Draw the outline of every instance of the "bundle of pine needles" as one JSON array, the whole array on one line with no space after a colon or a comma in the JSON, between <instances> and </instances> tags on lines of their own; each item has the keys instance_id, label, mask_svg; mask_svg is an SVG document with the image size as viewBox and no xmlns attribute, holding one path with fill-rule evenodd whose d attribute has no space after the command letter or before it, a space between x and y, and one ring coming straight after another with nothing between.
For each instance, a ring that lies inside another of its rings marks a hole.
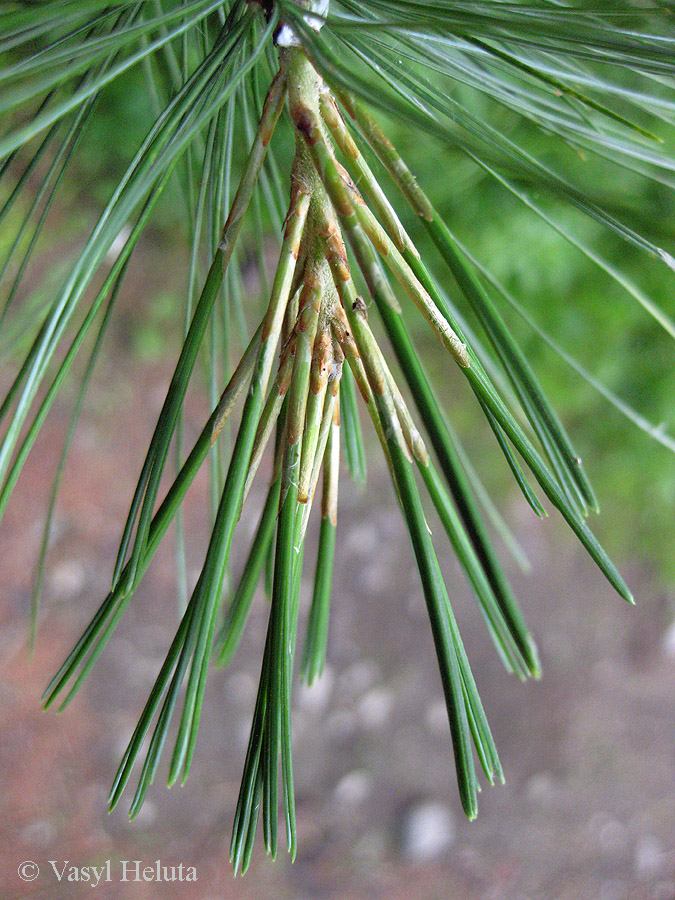
<instances>
[{"instance_id":1,"label":"bundle of pine needles","mask_svg":"<svg viewBox=\"0 0 675 900\"><path fill-rule=\"evenodd\" d=\"M515 130L476 116L454 84L461 84L552 136L671 188L674 157L651 133L655 122L672 137L674 44L667 4L519 2L425 2L343 0L329 4L203 0L111 2L7 3L0 13L1 107L11 125L0 141L1 174L15 180L0 215L6 217L43 157L52 160L2 264L10 285L0 321L4 328L56 192L106 86L132 66L144 63L157 104L157 117L55 298L51 300L0 410L6 428L0 447L0 516L43 422L84 341L99 323L50 501L33 602L35 622L53 512L64 465L82 403L129 260L158 199L172 178L180 183L193 236L184 341L124 525L110 592L45 692L45 705L70 702L108 642L172 521L179 522L184 497L207 456L211 461L214 519L203 567L113 783L109 804L116 805L147 745L130 814L136 815L156 774L183 685L187 683L169 770L169 785L189 774L210 658L227 665L239 644L266 561L273 561L267 635L231 845L235 870L249 865L259 817L268 853L276 855L280 780L288 848L296 848L291 735L291 700L306 529L318 488L321 521L313 594L299 669L309 683L321 675L326 655L341 455L355 480L366 478L357 394L377 434L408 529L425 596L447 707L461 801L470 819L478 812L474 752L489 783L504 777L453 613L419 495L423 485L475 594L481 614L506 668L521 678L540 675L537 651L494 550L478 504L483 489L449 423L411 337L403 297L410 299L470 387L527 502L538 517L546 514L522 462L618 592L631 602L630 591L585 522L598 504L576 451L493 299L498 290L447 226L373 112L375 106L458 149L537 211L531 187L552 192L601 222L632 246L672 264L670 256L556 167L528 152ZM226 366L241 290L240 234L250 206L260 234L265 214L283 237L261 321L218 398L218 374ZM243 572L221 609L233 534L268 443L274 460L266 498ZM213 411L188 455L182 455L182 409L195 364L208 343ZM441 287L401 222L403 207L425 229L459 290L456 301ZM587 247L580 248L621 282L666 329L675 332L667 315ZM118 235L137 217L93 301L86 292ZM290 123L294 148L290 170L283 173L275 147L281 117ZM243 407L228 460L219 436L242 396ZM178 447L179 469L159 506L159 489L173 441ZM247 139L248 153L234 190L237 133ZM487 347L466 328L461 301L481 325ZM197 296L202 246L209 247L210 266ZM377 340L368 320L378 316L390 348ZM391 349L405 384L392 374ZM88 309L73 328L86 294Z\"/></svg>"}]
</instances>

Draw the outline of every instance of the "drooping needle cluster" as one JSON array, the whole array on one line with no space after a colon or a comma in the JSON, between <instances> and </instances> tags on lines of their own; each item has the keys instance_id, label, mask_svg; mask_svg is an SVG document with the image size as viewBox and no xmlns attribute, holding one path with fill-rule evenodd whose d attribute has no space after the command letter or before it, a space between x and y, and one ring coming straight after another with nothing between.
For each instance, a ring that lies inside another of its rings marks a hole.
<instances>
[{"instance_id":1,"label":"drooping needle cluster","mask_svg":"<svg viewBox=\"0 0 675 900\"><path fill-rule=\"evenodd\" d=\"M259 684L231 844L234 870L249 866L259 816L267 851L276 854L280 780L288 846L294 854L296 843L291 736L291 702L305 533L316 490L321 480L321 521L315 583L301 663L302 675L310 682L321 674L326 653L341 444L353 473L363 468L355 384L379 438L407 524L426 599L446 701L462 802L468 817L476 816L478 787L473 749L490 784L503 774L453 614L419 494L415 468L473 588L486 625L507 668L523 678L540 674L536 649L488 539L458 447L409 336L397 290L410 297L473 390L522 491L538 516L545 513L513 450L524 459L549 500L559 509L617 590L629 600L629 591L585 523L585 513L597 504L577 456L528 365L446 227L380 127L350 95L328 88L299 47L280 51L280 70L269 89L255 139L199 301L144 465L121 542L111 592L47 690L48 704L75 678L64 702L69 702L107 642L199 468L242 394L245 401L203 568L117 774L110 796L111 807L117 803L155 721L131 810L136 815L153 780L184 681L188 681L169 773L169 784L188 774L194 749L208 666L214 646L219 663L227 664L237 649L266 560L273 558L271 602ZM265 314L219 402L160 506L155 509L160 479L189 376L277 121L286 101L296 140L283 242ZM358 136L367 142L426 227L497 352L543 450L546 462L508 409L460 327L447 300L434 281L355 141ZM268 443L273 445L273 473L244 570L221 617L221 600L232 540L245 498ZM368 323L372 310L377 310L417 410L413 414ZM352 131L342 113L355 121Z\"/></svg>"}]
</instances>

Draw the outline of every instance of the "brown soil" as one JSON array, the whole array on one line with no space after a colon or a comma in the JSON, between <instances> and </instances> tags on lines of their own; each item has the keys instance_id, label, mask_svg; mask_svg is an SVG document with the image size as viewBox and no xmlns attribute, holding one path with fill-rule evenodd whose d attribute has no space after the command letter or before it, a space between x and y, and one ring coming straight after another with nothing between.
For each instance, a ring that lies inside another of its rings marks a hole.
<instances>
[{"instance_id":1,"label":"brown soil","mask_svg":"<svg viewBox=\"0 0 675 900\"><path fill-rule=\"evenodd\" d=\"M384 472L371 470L367 492L347 484L342 488L340 530L327 677L313 692L298 691L294 720L299 853L294 866L282 854L273 866L259 850L246 877L232 880L227 849L257 678L267 608L260 597L241 648L229 673L211 672L193 770L185 787L167 791L160 776L140 817L130 825L122 808L108 815L105 795L176 625L171 538L145 578L113 639L78 697L62 715L40 711L40 692L104 596L125 511L169 372L125 358L121 386L107 361L94 386L90 413L85 413L64 482L35 658L26 654L27 606L45 494L67 422L66 410L56 409L27 466L3 525L0 652L1 894L8 898L90 897L90 883L59 883L48 860L83 867L111 859L113 880L98 885L96 898L209 900L215 898L462 900L675 900L675 658L665 642L665 597L649 593L647 573L629 564L622 566L638 597L637 610L617 599L559 522L537 523L513 497L508 510L535 566L531 577L511 572L540 645L545 673L541 683L520 684L504 673L448 551L448 584L506 772L506 786L483 790L477 823L461 818L432 644L412 554ZM451 813L445 848L424 863L405 837L411 811L432 800ZM119 882L119 860L138 860L196 867L197 883ZM193 577L205 544L207 515L202 482L189 498L186 518L195 546L189 563ZM34 860L42 871L35 881L22 884L16 869L23 860ZM251 497L241 529L250 532L260 494ZM196 404L188 423L188 440L198 426L201 411ZM234 570L241 564L241 545L236 544Z\"/></svg>"}]
</instances>

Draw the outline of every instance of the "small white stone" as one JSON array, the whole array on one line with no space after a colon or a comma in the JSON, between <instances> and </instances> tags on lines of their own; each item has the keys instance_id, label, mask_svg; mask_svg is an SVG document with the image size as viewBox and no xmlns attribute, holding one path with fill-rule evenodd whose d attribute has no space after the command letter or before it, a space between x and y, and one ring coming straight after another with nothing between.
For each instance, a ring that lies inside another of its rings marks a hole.
<instances>
[{"instance_id":1,"label":"small white stone","mask_svg":"<svg viewBox=\"0 0 675 900\"><path fill-rule=\"evenodd\" d=\"M635 866L636 874L642 879L648 880L657 877L662 871L666 860L666 856L656 838L651 835L646 835L638 841L635 852Z\"/></svg>"},{"instance_id":2,"label":"small white stone","mask_svg":"<svg viewBox=\"0 0 675 900\"><path fill-rule=\"evenodd\" d=\"M588 823L587 829L590 839L597 842L598 848L604 857L617 859L628 853L629 840L628 831L624 825L608 813L603 811L592 816Z\"/></svg>"},{"instance_id":3,"label":"small white stone","mask_svg":"<svg viewBox=\"0 0 675 900\"><path fill-rule=\"evenodd\" d=\"M362 804L371 792L372 788L372 782L370 777L366 772L358 770L354 770L343 777L338 783L333 792L333 799L338 806L350 808Z\"/></svg>"},{"instance_id":4,"label":"small white stone","mask_svg":"<svg viewBox=\"0 0 675 900\"><path fill-rule=\"evenodd\" d=\"M455 838L455 828L452 816L448 808L441 804L433 802L427 802L418 805L409 810L403 821L402 840L402 847L404 855L415 861L428 861L436 858L443 854L452 844Z\"/></svg>"},{"instance_id":5,"label":"small white stone","mask_svg":"<svg viewBox=\"0 0 675 900\"><path fill-rule=\"evenodd\" d=\"M86 572L84 567L78 560L62 560L53 570L50 577L50 587L56 599L61 600L70 599L81 591L84 587L86 579Z\"/></svg>"},{"instance_id":6,"label":"small white stone","mask_svg":"<svg viewBox=\"0 0 675 900\"><path fill-rule=\"evenodd\" d=\"M42 819L31 822L21 830L20 841L26 846L32 848L44 848L50 845L53 841L56 835L56 830L53 824L46 820Z\"/></svg>"},{"instance_id":7,"label":"small white stone","mask_svg":"<svg viewBox=\"0 0 675 900\"><path fill-rule=\"evenodd\" d=\"M379 674L379 667L373 660L361 660L351 666L339 676L338 683L339 690L344 694L351 698L362 693L377 681Z\"/></svg>"},{"instance_id":8,"label":"small white stone","mask_svg":"<svg viewBox=\"0 0 675 900\"><path fill-rule=\"evenodd\" d=\"M366 729L377 729L382 727L390 717L393 706L393 698L390 692L383 688L373 688L359 700L357 711L360 723Z\"/></svg>"},{"instance_id":9,"label":"small white stone","mask_svg":"<svg viewBox=\"0 0 675 900\"><path fill-rule=\"evenodd\" d=\"M351 528L345 540L346 550L349 556L364 558L374 556L378 550L380 558L382 549L377 530L369 523L363 523Z\"/></svg>"},{"instance_id":10,"label":"small white stone","mask_svg":"<svg viewBox=\"0 0 675 900\"><path fill-rule=\"evenodd\" d=\"M363 565L359 570L359 582L361 589L370 594L376 594L382 591L386 586L381 564L379 560L374 561Z\"/></svg>"},{"instance_id":11,"label":"small white stone","mask_svg":"<svg viewBox=\"0 0 675 900\"><path fill-rule=\"evenodd\" d=\"M440 700L433 702L426 707L424 721L427 729L432 735L445 736L448 734L449 727L447 709L444 701Z\"/></svg>"},{"instance_id":12,"label":"small white stone","mask_svg":"<svg viewBox=\"0 0 675 900\"><path fill-rule=\"evenodd\" d=\"M545 806L550 805L556 794L556 786L553 778L551 774L547 772L542 772L534 775L529 779L526 785L526 792L528 799L532 802Z\"/></svg>"},{"instance_id":13,"label":"small white stone","mask_svg":"<svg viewBox=\"0 0 675 900\"><path fill-rule=\"evenodd\" d=\"M663 636L662 643L663 651L668 658L675 659L675 620L668 628Z\"/></svg>"}]
</instances>

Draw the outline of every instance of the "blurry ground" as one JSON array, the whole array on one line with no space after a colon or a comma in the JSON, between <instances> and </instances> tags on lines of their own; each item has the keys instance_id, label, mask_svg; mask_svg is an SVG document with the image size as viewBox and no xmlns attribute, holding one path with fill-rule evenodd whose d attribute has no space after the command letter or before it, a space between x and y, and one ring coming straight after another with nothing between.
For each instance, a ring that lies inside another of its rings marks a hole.
<instances>
[{"instance_id":1,"label":"blurry ground","mask_svg":"<svg viewBox=\"0 0 675 900\"><path fill-rule=\"evenodd\" d=\"M112 642L76 701L62 715L40 711L39 694L104 596L124 514L140 465L144 437L149 436L168 371L127 362L121 389L109 364L98 380L65 477L37 650L32 664L25 649L27 605L46 489L67 423L66 412L55 410L22 478L0 535L3 577L0 604L0 895L4 898L90 897L88 884L58 883L48 860L82 867L112 861L113 882L98 885L96 898L351 900L366 898L426 900L675 900L675 639L668 637L667 598L649 591L649 574L628 561L622 567L639 600L634 611L617 599L559 522L537 523L513 497L506 509L535 565L530 578L511 572L541 647L544 681L521 685L503 672L462 581L448 562L450 591L507 776L507 785L482 792L478 822L468 824L460 813L439 679L416 570L385 473L371 470L367 492L346 484L342 491L328 673L312 692L297 690L294 715L299 854L291 866L282 851L274 866L259 851L246 878L232 880L227 848L255 693L266 616L261 600L230 672L211 673L193 770L186 786L167 791L160 778L138 820L128 825L123 810L107 815L105 798L114 772L176 626L170 539L148 574ZM121 859L197 868L198 883L118 882ZM201 494L188 502L188 528L204 538L206 514ZM35 881L22 884L16 869L25 859L42 869ZM140 382L148 389L141 399L131 389Z\"/></svg>"}]
</instances>

